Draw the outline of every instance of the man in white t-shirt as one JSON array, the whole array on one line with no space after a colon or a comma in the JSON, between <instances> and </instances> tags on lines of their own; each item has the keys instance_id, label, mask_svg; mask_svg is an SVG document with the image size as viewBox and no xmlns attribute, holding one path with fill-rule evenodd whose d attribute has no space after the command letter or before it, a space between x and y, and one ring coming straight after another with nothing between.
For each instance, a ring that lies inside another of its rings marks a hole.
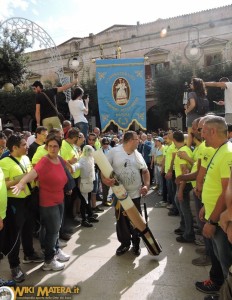
<instances>
[{"instance_id":1,"label":"man in white t-shirt","mask_svg":"<svg viewBox=\"0 0 232 300\"><path fill-rule=\"evenodd\" d=\"M141 196L145 196L149 190L150 176L146 163L141 154L137 150L139 139L137 133L133 131L129 131L124 134L123 144L113 148L107 153L107 157L113 168L119 180L124 186L139 212L141 213L141 208L140 204ZM131 242L133 246L132 251L137 256L141 254L140 245L139 247L140 239L138 232L131 226L130 222L121 206L117 202L116 207L116 217L117 221L116 228L118 240L121 244L119 248L116 251L116 255L121 255L129 250ZM110 185L111 179L103 178L104 184Z\"/></svg>"},{"instance_id":2,"label":"man in white t-shirt","mask_svg":"<svg viewBox=\"0 0 232 300\"><path fill-rule=\"evenodd\" d=\"M232 84L227 77L223 77L218 81L220 82L205 82L205 86L208 87L218 87L222 89L224 89L224 100L225 101L221 100L216 103L219 105L224 105L225 107L225 119L227 123L232 123Z\"/></svg>"}]
</instances>

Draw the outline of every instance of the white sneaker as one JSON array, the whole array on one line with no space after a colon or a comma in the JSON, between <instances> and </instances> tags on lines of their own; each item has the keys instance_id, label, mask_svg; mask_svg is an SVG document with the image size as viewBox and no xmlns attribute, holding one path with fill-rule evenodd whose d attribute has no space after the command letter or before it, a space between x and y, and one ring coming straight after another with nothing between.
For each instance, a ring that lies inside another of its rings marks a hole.
<instances>
[{"instance_id":1,"label":"white sneaker","mask_svg":"<svg viewBox=\"0 0 232 300\"><path fill-rule=\"evenodd\" d=\"M66 264L58 262L56 259L54 259L49 263L44 263L42 267L42 270L47 271L53 270L54 271L59 271L63 269L64 269L65 265Z\"/></svg>"},{"instance_id":2,"label":"white sneaker","mask_svg":"<svg viewBox=\"0 0 232 300\"><path fill-rule=\"evenodd\" d=\"M64 241L60 239L59 240L59 247L62 248L66 247L67 245L68 244Z\"/></svg>"},{"instance_id":3,"label":"white sneaker","mask_svg":"<svg viewBox=\"0 0 232 300\"><path fill-rule=\"evenodd\" d=\"M62 262L68 261L70 259L70 255L66 254L60 249L58 249L56 255L56 259Z\"/></svg>"}]
</instances>

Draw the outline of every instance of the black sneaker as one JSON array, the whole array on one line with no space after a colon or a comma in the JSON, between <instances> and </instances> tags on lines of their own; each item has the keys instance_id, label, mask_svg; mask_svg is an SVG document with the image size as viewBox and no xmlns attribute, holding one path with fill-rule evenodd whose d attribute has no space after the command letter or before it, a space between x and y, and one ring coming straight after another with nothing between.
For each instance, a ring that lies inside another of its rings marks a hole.
<instances>
[{"instance_id":1,"label":"black sneaker","mask_svg":"<svg viewBox=\"0 0 232 300\"><path fill-rule=\"evenodd\" d=\"M141 253L141 249L140 248L138 244L138 246L136 245L135 244L132 248L132 251L134 255L139 256Z\"/></svg>"},{"instance_id":2,"label":"black sneaker","mask_svg":"<svg viewBox=\"0 0 232 300\"><path fill-rule=\"evenodd\" d=\"M25 275L23 271L22 271L20 266L18 266L16 267L11 269L11 271L12 277L15 282L19 283L25 280Z\"/></svg>"},{"instance_id":3,"label":"black sneaker","mask_svg":"<svg viewBox=\"0 0 232 300\"><path fill-rule=\"evenodd\" d=\"M219 291L221 286L218 285L211 280L209 279L201 282L197 282L195 283L196 289L204 293L209 294L217 294Z\"/></svg>"},{"instance_id":4,"label":"black sneaker","mask_svg":"<svg viewBox=\"0 0 232 300\"><path fill-rule=\"evenodd\" d=\"M92 223L96 223L100 221L99 220L92 216L88 218L88 222Z\"/></svg>"},{"instance_id":5,"label":"black sneaker","mask_svg":"<svg viewBox=\"0 0 232 300\"><path fill-rule=\"evenodd\" d=\"M120 256L127 252L130 248L130 246L124 245L122 243L121 247L120 245L116 251L116 255L119 256Z\"/></svg>"},{"instance_id":6,"label":"black sneaker","mask_svg":"<svg viewBox=\"0 0 232 300\"><path fill-rule=\"evenodd\" d=\"M185 239L181 234L180 236L176 237L176 241L182 243L194 243L195 239L191 239L189 240Z\"/></svg>"},{"instance_id":7,"label":"black sneaker","mask_svg":"<svg viewBox=\"0 0 232 300\"><path fill-rule=\"evenodd\" d=\"M73 228L69 227L67 228L66 229L65 227L64 232L69 234L73 234L75 231Z\"/></svg>"},{"instance_id":8,"label":"black sneaker","mask_svg":"<svg viewBox=\"0 0 232 300\"><path fill-rule=\"evenodd\" d=\"M103 201L103 199L101 195L97 194L96 195L96 200L99 201Z\"/></svg>"},{"instance_id":9,"label":"black sneaker","mask_svg":"<svg viewBox=\"0 0 232 300\"><path fill-rule=\"evenodd\" d=\"M81 226L89 228L94 226L93 225L87 221L85 220L81 222Z\"/></svg>"},{"instance_id":10,"label":"black sneaker","mask_svg":"<svg viewBox=\"0 0 232 300\"><path fill-rule=\"evenodd\" d=\"M174 233L177 235L183 235L184 231L180 228L178 228L174 230Z\"/></svg>"},{"instance_id":11,"label":"black sneaker","mask_svg":"<svg viewBox=\"0 0 232 300\"><path fill-rule=\"evenodd\" d=\"M16 282L13 280L5 280L1 278L0 279L0 287L6 286L11 287L15 287L16 286Z\"/></svg>"},{"instance_id":12,"label":"black sneaker","mask_svg":"<svg viewBox=\"0 0 232 300\"><path fill-rule=\"evenodd\" d=\"M179 216L179 213L172 210L171 209L168 213L168 216Z\"/></svg>"},{"instance_id":13,"label":"black sneaker","mask_svg":"<svg viewBox=\"0 0 232 300\"><path fill-rule=\"evenodd\" d=\"M103 209L98 206L94 207L96 208L92 208L92 211L96 213L98 212L102 212L105 210Z\"/></svg>"},{"instance_id":14,"label":"black sneaker","mask_svg":"<svg viewBox=\"0 0 232 300\"><path fill-rule=\"evenodd\" d=\"M59 238L63 240L68 241L71 239L71 234L64 232L59 234Z\"/></svg>"},{"instance_id":15,"label":"black sneaker","mask_svg":"<svg viewBox=\"0 0 232 300\"><path fill-rule=\"evenodd\" d=\"M34 251L33 255L29 256L24 256L23 262L24 264L29 263L40 263L44 261L44 257L40 255L39 255L35 252Z\"/></svg>"}]
</instances>

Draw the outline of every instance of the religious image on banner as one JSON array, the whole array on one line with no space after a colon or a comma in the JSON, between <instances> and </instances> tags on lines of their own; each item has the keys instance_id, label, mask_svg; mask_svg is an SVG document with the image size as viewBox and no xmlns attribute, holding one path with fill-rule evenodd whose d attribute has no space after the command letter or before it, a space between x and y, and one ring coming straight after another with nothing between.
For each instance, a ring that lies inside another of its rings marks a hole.
<instances>
[{"instance_id":1,"label":"religious image on banner","mask_svg":"<svg viewBox=\"0 0 232 300\"><path fill-rule=\"evenodd\" d=\"M104 131L110 124L112 122L121 129L128 130L131 124L135 121L142 129L146 129L146 110L145 87L145 73L144 58L135 58L131 59L120 59L97 60L96 63L96 73L98 97L99 112L100 116L102 130Z\"/></svg>"},{"instance_id":2,"label":"religious image on banner","mask_svg":"<svg viewBox=\"0 0 232 300\"><path fill-rule=\"evenodd\" d=\"M113 86L113 93L115 102L119 105L123 105L127 104L130 97L130 89L129 84L126 79L122 78L117 78Z\"/></svg>"}]
</instances>

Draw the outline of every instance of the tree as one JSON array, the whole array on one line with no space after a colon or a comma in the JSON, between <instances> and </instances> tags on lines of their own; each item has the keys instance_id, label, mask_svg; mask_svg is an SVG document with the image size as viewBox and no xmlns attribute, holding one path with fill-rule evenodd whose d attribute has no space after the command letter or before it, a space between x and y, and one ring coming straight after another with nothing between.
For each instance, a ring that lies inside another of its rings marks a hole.
<instances>
[{"instance_id":1,"label":"tree","mask_svg":"<svg viewBox=\"0 0 232 300\"><path fill-rule=\"evenodd\" d=\"M3 33L3 35L0 39L0 88L6 83L10 82L15 86L23 82L25 77L26 73L28 73L27 69L28 57L24 54L24 50L32 46L28 41L26 37L27 36L26 32L22 33L18 31L10 32L6 29Z\"/></svg>"},{"instance_id":2,"label":"tree","mask_svg":"<svg viewBox=\"0 0 232 300\"><path fill-rule=\"evenodd\" d=\"M155 95L158 101L157 106L158 112L159 110L159 115L168 120L169 113L176 114L183 111L183 101L184 85L185 81L190 82L191 76L191 70L184 66L178 69L178 70L174 67L170 67L167 69L165 69L157 74L155 81Z\"/></svg>"}]
</instances>

